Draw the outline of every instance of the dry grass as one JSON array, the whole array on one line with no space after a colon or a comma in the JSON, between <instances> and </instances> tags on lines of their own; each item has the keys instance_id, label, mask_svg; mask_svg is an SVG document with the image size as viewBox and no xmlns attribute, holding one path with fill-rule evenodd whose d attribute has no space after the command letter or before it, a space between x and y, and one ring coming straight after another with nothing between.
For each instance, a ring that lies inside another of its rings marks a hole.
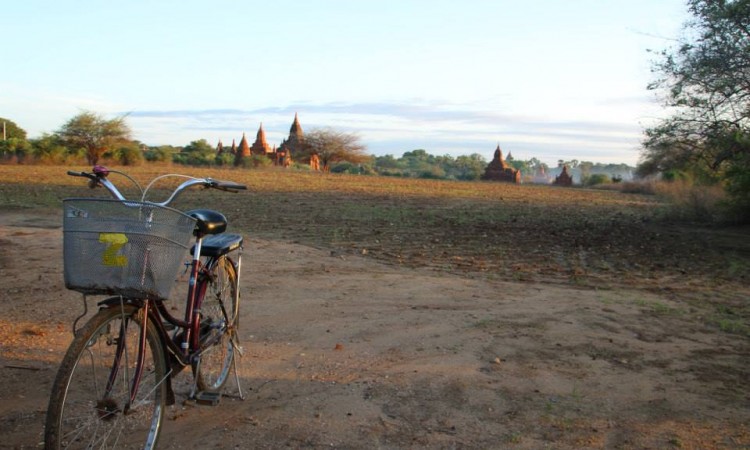
<instances>
[{"instance_id":1,"label":"dry grass","mask_svg":"<svg viewBox=\"0 0 750 450\"><path fill-rule=\"evenodd\" d=\"M662 217L669 220L715 223L725 220L725 211L724 206L727 200L726 192L718 185L713 186L697 185L691 182L682 180L670 181L645 180L622 183L616 187L622 192L657 196L665 203L662 212Z\"/></svg>"},{"instance_id":2,"label":"dry grass","mask_svg":"<svg viewBox=\"0 0 750 450\"><path fill-rule=\"evenodd\" d=\"M250 191L234 195L216 191L191 192L181 197L175 206L184 209L208 205L227 214L234 228L248 235L297 242L331 250L337 254L358 253L387 262L511 280L550 281L602 287L626 284L648 287L671 285L683 287L688 283L747 280L750 261L748 230L705 229L701 226L662 221L667 204L662 197L611 191L483 182L462 182L308 173L279 170L212 169L147 165L127 170L143 185L154 176L173 171L246 183ZM81 179L64 176L66 168L38 166L0 166L0 207L58 207L63 197L92 195ZM717 200L688 190L670 192L693 208ZM156 190L152 199L163 199L167 190Z\"/></svg>"}]
</instances>

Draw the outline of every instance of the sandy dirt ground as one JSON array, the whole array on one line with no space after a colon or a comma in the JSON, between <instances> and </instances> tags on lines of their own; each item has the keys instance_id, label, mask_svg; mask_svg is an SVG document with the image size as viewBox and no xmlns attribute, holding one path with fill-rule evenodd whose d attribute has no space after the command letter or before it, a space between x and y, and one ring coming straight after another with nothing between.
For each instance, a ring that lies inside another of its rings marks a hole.
<instances>
[{"instance_id":1,"label":"sandy dirt ground","mask_svg":"<svg viewBox=\"0 0 750 450\"><path fill-rule=\"evenodd\" d=\"M251 238L247 240L242 277L241 336L245 350L238 373L246 399L242 401L232 380L218 407L202 406L184 402L190 371L182 372L183 384L177 383L178 404L169 407L160 441L160 448L513 448L524 449L641 448L726 449L750 448L750 341L746 335L727 332L707 323L702 307L682 301L673 290L583 289L555 284L503 282L385 264L361 256ZM71 338L70 325L81 309L81 295L65 290L62 277L61 221L57 214L17 210L0 213L0 448L40 448L49 391L60 360Z\"/></svg>"}]
</instances>

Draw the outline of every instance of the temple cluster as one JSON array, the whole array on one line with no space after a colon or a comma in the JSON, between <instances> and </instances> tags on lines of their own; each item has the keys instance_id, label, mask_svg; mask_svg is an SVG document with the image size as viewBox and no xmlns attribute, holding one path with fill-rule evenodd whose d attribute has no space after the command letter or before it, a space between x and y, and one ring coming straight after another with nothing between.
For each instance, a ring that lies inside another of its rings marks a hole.
<instances>
[{"instance_id":1,"label":"temple cluster","mask_svg":"<svg viewBox=\"0 0 750 450\"><path fill-rule=\"evenodd\" d=\"M488 164L482 177L483 180L507 182L519 184L521 181L521 171L513 167L508 161L513 160L509 151L507 161L503 156L499 143L494 154L493 160ZM550 183L554 185L569 187L573 185L573 179L569 172L568 165L563 165L561 173L552 180L545 172L543 166L538 169L531 179L532 183L546 184Z\"/></svg>"},{"instance_id":2,"label":"temple cluster","mask_svg":"<svg viewBox=\"0 0 750 450\"><path fill-rule=\"evenodd\" d=\"M220 140L217 146L217 153L221 155L228 152L234 155L234 166L242 166L254 156L268 158L275 165L283 167L287 167L291 165L293 161L293 155L298 155L303 151L304 145L304 134L296 113L291 127L288 138L282 141L280 145L271 147L266 138L265 132L261 123L254 142L250 146L244 133L238 146L233 139L230 149L225 148ZM319 158L313 153L310 157L310 165L315 170L319 170Z\"/></svg>"},{"instance_id":3,"label":"temple cluster","mask_svg":"<svg viewBox=\"0 0 750 450\"><path fill-rule=\"evenodd\" d=\"M503 157L499 144L498 145L494 154L493 160L488 165L481 179L487 180L502 181L514 183L521 183L521 172L510 165Z\"/></svg>"}]
</instances>

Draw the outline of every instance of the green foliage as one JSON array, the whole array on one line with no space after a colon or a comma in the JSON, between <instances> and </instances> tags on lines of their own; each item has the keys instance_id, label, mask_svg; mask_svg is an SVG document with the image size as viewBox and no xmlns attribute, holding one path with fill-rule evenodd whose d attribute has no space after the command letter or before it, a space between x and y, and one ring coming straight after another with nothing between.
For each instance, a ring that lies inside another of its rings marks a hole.
<instances>
[{"instance_id":1,"label":"green foliage","mask_svg":"<svg viewBox=\"0 0 750 450\"><path fill-rule=\"evenodd\" d=\"M444 179L446 174L444 170L438 166L431 166L431 167L421 170L418 175L418 178L429 179Z\"/></svg>"},{"instance_id":2,"label":"green foliage","mask_svg":"<svg viewBox=\"0 0 750 450\"><path fill-rule=\"evenodd\" d=\"M410 152L405 152L401 158L396 158L392 155L379 156L374 158L374 171L377 175L415 178L461 180L466 181L479 180L487 167L488 163L480 154L462 155L455 158L449 155L439 156L431 155L421 148ZM596 183L612 182L616 176L620 180L631 178L633 168L625 164L603 164L584 161L579 163L577 160L569 161L560 160L560 164L574 167L568 172L579 178L583 176L589 176L593 173L600 175L591 180ZM526 160L514 159L508 163L513 167L521 171L522 175L532 177L542 170L549 174L549 166L536 158Z\"/></svg>"},{"instance_id":3,"label":"green foliage","mask_svg":"<svg viewBox=\"0 0 750 450\"><path fill-rule=\"evenodd\" d=\"M173 159L172 155L179 152L179 149L172 146L164 145L163 146L153 147L148 148L144 153L144 158L149 162L171 162Z\"/></svg>"},{"instance_id":4,"label":"green foliage","mask_svg":"<svg viewBox=\"0 0 750 450\"><path fill-rule=\"evenodd\" d=\"M235 155L228 151L223 153L215 155L215 165L221 166L230 167L234 165Z\"/></svg>"},{"instance_id":5,"label":"green foliage","mask_svg":"<svg viewBox=\"0 0 750 450\"><path fill-rule=\"evenodd\" d=\"M749 186L744 182L745 162L750 154L750 75L750 64L750 4L747 0L688 0L688 9L694 18L685 25L686 31L676 47L662 51L653 71L660 76L648 87L662 93L665 105L670 108L671 116L646 131L644 149L638 171L641 176L668 172L684 174L701 183L722 181L730 195L729 205L734 209L745 207Z\"/></svg>"},{"instance_id":6,"label":"green foliage","mask_svg":"<svg viewBox=\"0 0 750 450\"><path fill-rule=\"evenodd\" d=\"M13 121L0 117L0 156L2 160L9 161L25 162L31 157L32 147L26 139L26 131L17 126Z\"/></svg>"},{"instance_id":7,"label":"green foliage","mask_svg":"<svg viewBox=\"0 0 750 450\"><path fill-rule=\"evenodd\" d=\"M732 221L743 223L750 221L750 155L746 154L733 159L726 172L726 179L725 188L730 197L729 201L727 202L728 212Z\"/></svg>"},{"instance_id":8,"label":"green foliage","mask_svg":"<svg viewBox=\"0 0 750 450\"><path fill-rule=\"evenodd\" d=\"M0 140L0 155L2 155L2 159L7 161L26 162L31 156L32 148L29 142L24 139L14 137L4 140Z\"/></svg>"},{"instance_id":9,"label":"green foliage","mask_svg":"<svg viewBox=\"0 0 750 450\"><path fill-rule=\"evenodd\" d=\"M510 161L506 160L513 168L520 171L522 175L524 175L532 173L528 161L514 159Z\"/></svg>"},{"instance_id":10,"label":"green foliage","mask_svg":"<svg viewBox=\"0 0 750 450\"><path fill-rule=\"evenodd\" d=\"M613 182L609 175L601 173L597 173L595 174L589 175L581 178L582 184L585 186L589 187L604 184L609 184Z\"/></svg>"},{"instance_id":11,"label":"green foliage","mask_svg":"<svg viewBox=\"0 0 750 450\"><path fill-rule=\"evenodd\" d=\"M27 139L27 135L26 131L21 128L14 122L8 119L0 117L0 141L3 137L2 132L4 126L5 135L4 138L7 139L17 139L25 141Z\"/></svg>"},{"instance_id":12,"label":"green foliage","mask_svg":"<svg viewBox=\"0 0 750 450\"><path fill-rule=\"evenodd\" d=\"M421 149L411 151L405 152L402 157L397 159L392 155L374 157L373 172L385 176L392 176L416 178L433 179L478 180L488 164L480 154L463 155L456 158L449 155L441 156L434 156Z\"/></svg>"},{"instance_id":13,"label":"green foliage","mask_svg":"<svg viewBox=\"0 0 750 450\"><path fill-rule=\"evenodd\" d=\"M371 175L375 173L372 164L365 163L363 164L356 164L346 161L342 161L344 162L337 163L332 166L330 172L333 173L344 173L356 175Z\"/></svg>"},{"instance_id":14,"label":"green foliage","mask_svg":"<svg viewBox=\"0 0 750 450\"><path fill-rule=\"evenodd\" d=\"M362 163L368 161L371 157L365 153L367 147L360 142L359 136L355 134L338 131L330 128L324 129L314 129L306 134L302 152L294 157L304 161L309 161L310 155L316 153L319 158L321 169L324 171L329 171L334 163L345 161L352 163Z\"/></svg>"},{"instance_id":15,"label":"green foliage","mask_svg":"<svg viewBox=\"0 0 750 450\"><path fill-rule=\"evenodd\" d=\"M309 164L297 162L293 162L290 167L293 171L302 172L311 172L312 170Z\"/></svg>"},{"instance_id":16,"label":"green foliage","mask_svg":"<svg viewBox=\"0 0 750 450\"><path fill-rule=\"evenodd\" d=\"M448 178L454 178L458 180L467 180L465 181L479 180L486 168L487 163L483 157L476 153L466 156L458 156L455 160L451 161L450 159L446 160L447 165L444 165L443 169ZM524 163L523 161L519 161L520 163Z\"/></svg>"},{"instance_id":17,"label":"green foliage","mask_svg":"<svg viewBox=\"0 0 750 450\"><path fill-rule=\"evenodd\" d=\"M117 146L128 142L131 138L131 131L123 116L108 120L93 112L82 112L65 123L57 133L58 137L73 151L80 149L84 151L89 164L96 164L106 151L113 151Z\"/></svg>"},{"instance_id":18,"label":"green foliage","mask_svg":"<svg viewBox=\"0 0 750 450\"><path fill-rule=\"evenodd\" d=\"M399 169L401 166L399 161L391 154L387 154L387 155L375 157L375 167L381 170L395 169Z\"/></svg>"},{"instance_id":19,"label":"green foliage","mask_svg":"<svg viewBox=\"0 0 750 450\"><path fill-rule=\"evenodd\" d=\"M240 163L238 167L247 168L257 168L268 167L272 165L273 163L270 158L262 155L249 155L251 156L240 159Z\"/></svg>"},{"instance_id":20,"label":"green foliage","mask_svg":"<svg viewBox=\"0 0 750 450\"><path fill-rule=\"evenodd\" d=\"M82 157L82 153L71 152L63 143L57 135L51 134L45 134L41 137L30 141L36 161L43 164L66 164L70 162L77 162Z\"/></svg>"},{"instance_id":21,"label":"green foliage","mask_svg":"<svg viewBox=\"0 0 750 450\"><path fill-rule=\"evenodd\" d=\"M173 160L177 163L186 165L199 166L209 166L215 164L216 153L214 148L204 139L200 139L192 142L183 148L181 152L174 154Z\"/></svg>"},{"instance_id":22,"label":"green foliage","mask_svg":"<svg viewBox=\"0 0 750 450\"><path fill-rule=\"evenodd\" d=\"M139 144L135 142L131 142L119 147L114 151L112 156L121 164L127 166L133 166L142 164L145 159L144 153L141 149Z\"/></svg>"}]
</instances>

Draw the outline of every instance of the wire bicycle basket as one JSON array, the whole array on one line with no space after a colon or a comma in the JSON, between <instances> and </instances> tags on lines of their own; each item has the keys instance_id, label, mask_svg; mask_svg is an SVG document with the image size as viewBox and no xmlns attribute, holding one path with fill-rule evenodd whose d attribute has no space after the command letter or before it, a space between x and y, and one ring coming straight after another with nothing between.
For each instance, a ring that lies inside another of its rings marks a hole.
<instances>
[{"instance_id":1,"label":"wire bicycle basket","mask_svg":"<svg viewBox=\"0 0 750 450\"><path fill-rule=\"evenodd\" d=\"M104 295L119 295L130 297L168 298L176 276L190 246L196 220L177 210L147 202L126 201L92 198L64 199L63 240L64 277L66 288L85 294Z\"/></svg>"}]
</instances>

